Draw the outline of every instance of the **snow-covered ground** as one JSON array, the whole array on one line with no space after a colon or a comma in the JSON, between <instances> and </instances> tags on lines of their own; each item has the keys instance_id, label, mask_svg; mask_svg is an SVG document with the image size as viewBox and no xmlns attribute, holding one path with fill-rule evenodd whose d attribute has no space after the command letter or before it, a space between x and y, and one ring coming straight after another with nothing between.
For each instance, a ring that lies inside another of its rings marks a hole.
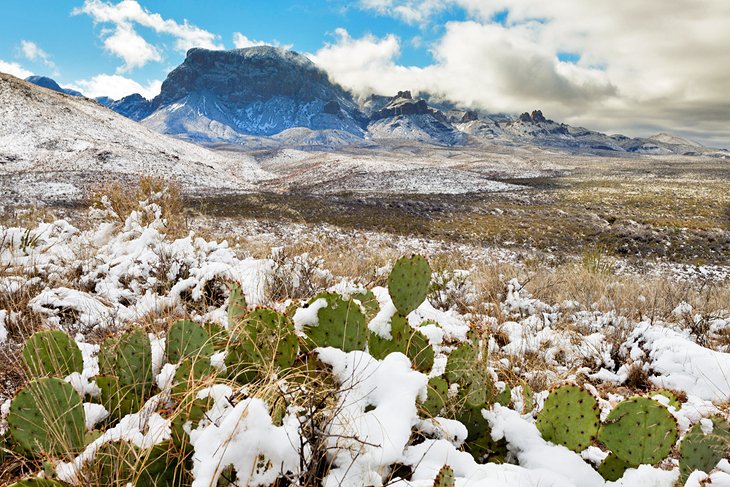
<instances>
[{"instance_id":1,"label":"snow-covered ground","mask_svg":"<svg viewBox=\"0 0 730 487\"><path fill-rule=\"evenodd\" d=\"M284 311L291 303L270 300L271 278L287 264L273 258L255 259L225 243L189 236L173 240L165 236L160 208L148 203L129 216L123 225L114 224L108 209L91 211L92 229L81 230L65 220L42 224L32 229L0 227L0 260L3 264L0 293L32 293L27 310L0 310L0 344L20 340L8 332L23 313L37 312L48 327L61 329L75 336L85 354L85 373L67 379L82 392L93 392L97 347L90 343L94 337L123 328L132 322L156 316L189 315L197 321L227 324L226 282L239 281L249 305L268 305ZM605 482L593 467L606 454L593 446L580 454L543 440L534 422L548 391L535 391L534 408L525 408L519 385L513 388L511 406L496 405L481 412L491 428L492 439L506 441L509 464L479 463L461 448L467 430L455 420L420 418L416 404L425 397L428 375L412 369L409 359L397 352L377 361L364 350L349 353L330 348L318 350L320 361L330 365L341 387L335 416L329 424L328 440L337 452L323 485L381 485L395 463L412 468L410 480L392 479L395 486L430 486L443 464L454 468L457 486L498 487L505 486L673 486L680 475L674 458L660 464L630 469L618 482ZM730 329L730 309L719 310L706 337L692 336L683 319L694 311L686 303L679 306L671 319L634 322L614 313L581 310L575 303L545 303L532 296L518 280L504 282L505 294L498 311L480 316L462 316L454 309L438 309L426 302L408 316L410 325L426 332L438 352L431 376L441 374L452 344L464 339L470 323L483 322L494 333L488 343L492 373L509 370L527 380L539 371L553 384L577 380L599 397L602 418L625 396L634 393L626 384L631 369L643 370L654 387L673 389L684 396L681 408L671 407L682 436L692 425L713 414L727 414L730 397L730 352L725 345L713 349L699 345L726 335ZM211 485L227 464L239 471L239 485L270 484L281 469L295 473L306 450L301 448L298 411L289 411L279 426L273 423L266 401L251 397L234 404L227 399L234 392L228 385L218 385L198 394L215 399L206 422L190 432L195 486ZM56 471L62 480L76 483L78 470L102 442L123 437L143 448L170 437L169 421L160 415L162 396L156 396L138 413L132 414L91 444L75 461L57 464ZM724 459L710 472L693 474L685 485L730 485L730 464ZM170 364L163 364L159 354L155 367L161 389L169 388ZM547 370L523 370L524 356L540 355ZM374 288L384 314L396 312L385 289ZM397 248L428 251L429 242L403 239ZM344 293L362 283L338 280L330 289ZM86 409L89 426L103 417L103 412L90 405ZM610 340L620 326L627 333L622 344ZM509 253L485 253L483 258L510 259ZM164 337L151 335L153 349L158 350ZM271 462L257 469L260 454ZM379 314L370 325L373 330L384 317ZM305 276L290 274L293 282ZM284 270L296 274L297 265Z\"/></svg>"}]
</instances>

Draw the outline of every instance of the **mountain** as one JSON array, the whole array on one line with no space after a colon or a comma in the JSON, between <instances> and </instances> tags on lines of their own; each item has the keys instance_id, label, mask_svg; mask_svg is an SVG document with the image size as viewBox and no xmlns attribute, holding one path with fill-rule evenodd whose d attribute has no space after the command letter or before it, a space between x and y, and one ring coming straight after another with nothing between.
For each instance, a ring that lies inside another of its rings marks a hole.
<instances>
[{"instance_id":1,"label":"mountain","mask_svg":"<svg viewBox=\"0 0 730 487\"><path fill-rule=\"evenodd\" d=\"M236 142L246 135L271 136L294 127L302 127L314 130L338 130L362 137L362 115L349 93L330 81L326 73L301 54L269 46L261 46L242 49L218 51L197 48L189 50L183 63L170 73L162 85L161 92L152 102L154 110L142 123L158 132L177 135L201 142Z\"/></svg>"},{"instance_id":2,"label":"mountain","mask_svg":"<svg viewBox=\"0 0 730 487\"><path fill-rule=\"evenodd\" d=\"M126 96L119 100L113 100L107 97L96 98L99 102L116 112L126 117L136 121L141 121L150 115L154 110L154 104L139 94L134 94Z\"/></svg>"},{"instance_id":3,"label":"mountain","mask_svg":"<svg viewBox=\"0 0 730 487\"><path fill-rule=\"evenodd\" d=\"M249 156L241 154L222 154L154 132L139 124L107 109L96 101L80 97L71 97L42 88L9 75L0 74L0 196L3 201L12 201L37 190L44 198L49 197L60 187L66 192L79 193L81 188L111 177L135 177L141 175L159 176L178 179L188 191L196 191L212 187L233 190L249 190L255 181L268 177Z\"/></svg>"},{"instance_id":4,"label":"mountain","mask_svg":"<svg viewBox=\"0 0 730 487\"><path fill-rule=\"evenodd\" d=\"M422 99L414 99L409 91L401 91L383 106L371 113L368 131L373 140L386 139L408 140L434 144L450 146L462 144L466 140L466 136L455 128L443 113L428 106L427 102Z\"/></svg>"},{"instance_id":5,"label":"mountain","mask_svg":"<svg viewBox=\"0 0 730 487\"><path fill-rule=\"evenodd\" d=\"M84 95L76 90L66 89L62 88L56 81L48 77L32 75L24 80L36 85L55 91L73 96L81 97Z\"/></svg>"}]
</instances>

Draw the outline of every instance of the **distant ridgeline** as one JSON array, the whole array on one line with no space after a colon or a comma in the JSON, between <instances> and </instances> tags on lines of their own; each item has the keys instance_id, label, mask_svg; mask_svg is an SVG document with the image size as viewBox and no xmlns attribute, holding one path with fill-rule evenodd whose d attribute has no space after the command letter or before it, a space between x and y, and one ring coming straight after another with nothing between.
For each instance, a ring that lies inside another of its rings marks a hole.
<instances>
[{"instance_id":1,"label":"distant ridgeline","mask_svg":"<svg viewBox=\"0 0 730 487\"><path fill-rule=\"evenodd\" d=\"M190 49L182 64L169 73L161 88L161 93L150 101L136 93L115 101L105 96L96 99L103 105L156 131L201 143L247 143L258 138L272 139L284 145L339 146L359 143L366 139L373 141L401 140L456 147L470 142L488 142L494 144L523 144L597 154L617 153L707 155L729 157L728 151L710 149L684 138L663 134L647 138L632 138L621 135L609 135L547 119L539 109L516 116L490 114L460 107L453 103L424 94L415 99L410 91L400 91L394 96L373 95L359 100L342 87L332 82L327 74L304 55L268 45L243 49L225 50ZM78 92L62 88L50 78L32 76L27 81L74 96L81 96Z\"/></svg>"}]
</instances>

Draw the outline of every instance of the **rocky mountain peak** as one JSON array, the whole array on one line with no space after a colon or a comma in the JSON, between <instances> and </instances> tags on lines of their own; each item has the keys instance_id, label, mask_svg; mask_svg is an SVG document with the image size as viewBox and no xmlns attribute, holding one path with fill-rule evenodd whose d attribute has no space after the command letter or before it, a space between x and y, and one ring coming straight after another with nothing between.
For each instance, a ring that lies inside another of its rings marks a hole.
<instances>
[{"instance_id":1,"label":"rocky mountain peak","mask_svg":"<svg viewBox=\"0 0 730 487\"><path fill-rule=\"evenodd\" d=\"M204 140L220 140L243 135L273 135L294 127L302 127L317 130L341 130L358 135L362 134L363 117L349 93L329 79L328 75L305 56L296 52L269 46L258 46L244 49L225 50L191 49L182 64L173 70L162 84L161 93L152 101L155 111L145 120L146 124L166 133L190 135L191 130L195 132L194 138Z\"/></svg>"}]
</instances>

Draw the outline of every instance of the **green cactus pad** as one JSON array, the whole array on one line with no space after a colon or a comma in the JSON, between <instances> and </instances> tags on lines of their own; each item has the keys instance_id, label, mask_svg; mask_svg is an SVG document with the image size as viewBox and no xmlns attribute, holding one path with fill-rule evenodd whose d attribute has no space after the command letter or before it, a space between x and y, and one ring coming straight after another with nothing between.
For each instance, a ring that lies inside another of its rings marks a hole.
<instances>
[{"instance_id":1,"label":"green cactus pad","mask_svg":"<svg viewBox=\"0 0 730 487\"><path fill-rule=\"evenodd\" d=\"M185 359L191 357L209 358L214 352L212 343L208 334L202 326L192 321L186 320L179 320L172 325L166 337L166 352L167 358L170 363L176 364Z\"/></svg>"},{"instance_id":2,"label":"green cactus pad","mask_svg":"<svg viewBox=\"0 0 730 487\"><path fill-rule=\"evenodd\" d=\"M99 367L100 375L115 375L116 373L115 365L116 361L117 348L119 343L119 336L114 336L106 339L102 342L98 355Z\"/></svg>"},{"instance_id":3,"label":"green cactus pad","mask_svg":"<svg viewBox=\"0 0 730 487\"><path fill-rule=\"evenodd\" d=\"M713 425L713 432L706 436L699 423L694 425L686 434L680 445L680 480L683 485L691 473L696 470L708 473L730 452L730 424L720 416L711 418Z\"/></svg>"},{"instance_id":4,"label":"green cactus pad","mask_svg":"<svg viewBox=\"0 0 730 487\"><path fill-rule=\"evenodd\" d=\"M574 452L580 452L586 449L595 439L599 431L600 415L597 399L588 391L575 385L566 385L553 389L545 401L544 407L537 417L536 425L545 440L565 446Z\"/></svg>"},{"instance_id":5,"label":"green cactus pad","mask_svg":"<svg viewBox=\"0 0 730 487\"><path fill-rule=\"evenodd\" d=\"M35 333L27 340L22 350L22 360L30 378L51 377L63 378L74 372L83 372L83 360L81 352L76 343L65 333L59 330L50 330Z\"/></svg>"},{"instance_id":6,"label":"green cactus pad","mask_svg":"<svg viewBox=\"0 0 730 487\"><path fill-rule=\"evenodd\" d=\"M675 393L667 389L660 389L650 393L649 396L653 398L658 395L664 396L669 400L668 405L673 407L677 410L681 409L682 405L681 401L680 401Z\"/></svg>"},{"instance_id":7,"label":"green cactus pad","mask_svg":"<svg viewBox=\"0 0 730 487\"><path fill-rule=\"evenodd\" d=\"M181 362L175 372L171 394L173 398L179 398L184 396L194 389L193 384L201 381L209 376L214 375L215 371L211 366L209 360L203 359L187 358Z\"/></svg>"},{"instance_id":8,"label":"green cactus pad","mask_svg":"<svg viewBox=\"0 0 730 487\"><path fill-rule=\"evenodd\" d=\"M599 465L597 470L606 481L614 482L622 478L626 470L632 466L627 462L621 459L613 453L610 453L603 462Z\"/></svg>"},{"instance_id":9,"label":"green cactus pad","mask_svg":"<svg viewBox=\"0 0 730 487\"><path fill-rule=\"evenodd\" d=\"M444 374L450 383L461 383L470 378L478 357L478 350L475 344L465 341L449 353Z\"/></svg>"},{"instance_id":10,"label":"green cactus pad","mask_svg":"<svg viewBox=\"0 0 730 487\"><path fill-rule=\"evenodd\" d=\"M291 319L287 316L267 308L258 308L249 312L236 329L233 342L226 357L226 364L231 378L245 384L255 379L259 372L268 373L272 368L287 369L294 363L299 349L299 343Z\"/></svg>"},{"instance_id":11,"label":"green cactus pad","mask_svg":"<svg viewBox=\"0 0 730 487\"><path fill-rule=\"evenodd\" d=\"M143 330L136 330L121 337L117 346L115 365L115 369L120 389L130 388L139 398L147 398L154 384L153 380L151 350L150 342Z\"/></svg>"},{"instance_id":12,"label":"green cactus pad","mask_svg":"<svg viewBox=\"0 0 730 487\"><path fill-rule=\"evenodd\" d=\"M431 269L426 259L418 254L408 258L403 257L396 262L388 278L388 286L389 292L394 304L400 313L406 315L413 311L425 301L428 291L431 279Z\"/></svg>"},{"instance_id":13,"label":"green cactus pad","mask_svg":"<svg viewBox=\"0 0 730 487\"><path fill-rule=\"evenodd\" d=\"M137 394L132 387L128 386L124 387L120 387L118 379L113 376L96 376L95 381L101 392L100 398L102 404L109 413L109 419L117 420L128 414L136 412L141 408L143 397Z\"/></svg>"},{"instance_id":14,"label":"green cactus pad","mask_svg":"<svg viewBox=\"0 0 730 487\"><path fill-rule=\"evenodd\" d=\"M431 416L434 417L439 415L446 405L448 397L448 382L442 377L434 377L428 380L427 392L428 392L427 398L422 405L423 409Z\"/></svg>"},{"instance_id":15,"label":"green cactus pad","mask_svg":"<svg viewBox=\"0 0 730 487\"><path fill-rule=\"evenodd\" d=\"M228 306L227 311L229 328L232 328L241 323L247 312L247 302L240 286L238 283L231 283L229 290Z\"/></svg>"},{"instance_id":16,"label":"green cactus pad","mask_svg":"<svg viewBox=\"0 0 730 487\"><path fill-rule=\"evenodd\" d=\"M374 293L370 290L366 290L352 295L351 298L360 302L361 308L368 322L372 320L377 315L380 310L380 305Z\"/></svg>"},{"instance_id":17,"label":"green cactus pad","mask_svg":"<svg viewBox=\"0 0 730 487\"><path fill-rule=\"evenodd\" d=\"M475 440L483 436L490 431L489 425L482 413L482 410L486 408L486 405L480 405L476 406L466 403L459 410L454 418L464 424L468 431L467 442Z\"/></svg>"},{"instance_id":18,"label":"green cactus pad","mask_svg":"<svg viewBox=\"0 0 730 487\"><path fill-rule=\"evenodd\" d=\"M407 327L407 345L406 354L410 359L416 369L427 374L433 368L435 353L427 337L420 331Z\"/></svg>"},{"instance_id":19,"label":"green cactus pad","mask_svg":"<svg viewBox=\"0 0 730 487\"><path fill-rule=\"evenodd\" d=\"M368 331L364 316L359 306L351 300L346 301L336 293L321 293L310 300L310 304L320 299L325 299L329 305L318 310L318 326L307 327L305 331L311 344L315 347L335 347L347 352L365 349Z\"/></svg>"},{"instance_id":20,"label":"green cactus pad","mask_svg":"<svg viewBox=\"0 0 730 487\"><path fill-rule=\"evenodd\" d=\"M633 397L618 404L609 414L599 434L599 439L610 450L623 460L634 466L657 463L668 456L678 437L676 421L666 407L651 399L643 397Z\"/></svg>"},{"instance_id":21,"label":"green cactus pad","mask_svg":"<svg viewBox=\"0 0 730 487\"><path fill-rule=\"evenodd\" d=\"M81 398L71 385L58 378L40 378L32 381L13 398L7 419L10 433L14 441L26 452L73 454L84 447L85 417Z\"/></svg>"},{"instance_id":22,"label":"green cactus pad","mask_svg":"<svg viewBox=\"0 0 730 487\"><path fill-rule=\"evenodd\" d=\"M434 481L433 487L455 487L455 478L453 469L449 465L444 465L440 470L436 477Z\"/></svg>"}]
</instances>

